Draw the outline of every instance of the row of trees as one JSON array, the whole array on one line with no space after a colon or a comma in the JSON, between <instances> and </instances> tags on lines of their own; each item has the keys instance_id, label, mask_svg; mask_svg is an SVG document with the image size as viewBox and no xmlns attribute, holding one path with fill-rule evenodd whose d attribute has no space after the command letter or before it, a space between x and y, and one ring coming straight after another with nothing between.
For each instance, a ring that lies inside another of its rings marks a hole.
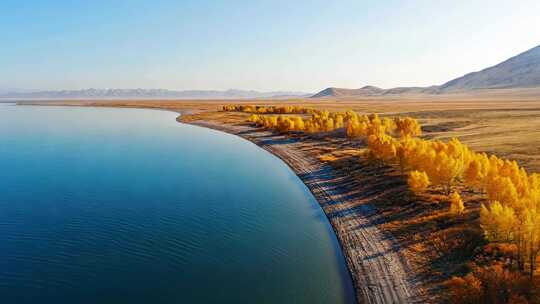
<instances>
[{"instance_id":1,"label":"row of trees","mask_svg":"<svg viewBox=\"0 0 540 304\"><path fill-rule=\"evenodd\" d=\"M377 114L365 115L360 115L352 111L340 112L333 112L322 110L316 110L312 109L309 117L295 116L271 116L254 114L250 116L248 120L258 126L277 130L281 132L298 131L302 131L310 133L321 132L327 132L346 127L346 133L348 137L353 138L366 137L370 135L377 135L386 134L399 137L416 136L421 135L421 127L417 120L410 117L393 119L387 118L380 119Z\"/></svg>"},{"instance_id":2,"label":"row of trees","mask_svg":"<svg viewBox=\"0 0 540 304\"><path fill-rule=\"evenodd\" d=\"M417 193L426 190L429 186L442 187L449 195L451 213L456 214L464 212L463 202L458 192L452 192L453 187L458 183L466 187L483 193L490 203L481 205L480 220L485 236L490 242L500 242L512 244L516 249L518 270L524 271L527 263L529 275L534 275L537 257L540 252L540 174L529 174L514 161L499 158L494 155L489 156L484 153L476 153L455 138L446 143L439 141L432 141L415 138L416 131L410 132L416 128L405 127L397 139L387 133L392 129L392 123L383 123L361 128L367 138L370 154L376 158L386 162L396 161L400 166L402 171L409 170L408 182L411 189ZM416 125L409 122L407 126Z\"/></svg>"},{"instance_id":3,"label":"row of trees","mask_svg":"<svg viewBox=\"0 0 540 304\"><path fill-rule=\"evenodd\" d=\"M224 105L222 108L223 111L238 112L250 113L267 114L307 114L311 113L316 110L310 108L298 106L268 106L246 105Z\"/></svg>"},{"instance_id":4,"label":"row of trees","mask_svg":"<svg viewBox=\"0 0 540 304\"><path fill-rule=\"evenodd\" d=\"M344 128L345 125L356 113L350 111L348 112L335 112L312 110L310 117L294 116L271 116L252 114L248 120L258 126L270 129L274 129L280 132L301 131L309 133L322 132L327 132L342 128Z\"/></svg>"},{"instance_id":5,"label":"row of trees","mask_svg":"<svg viewBox=\"0 0 540 304\"><path fill-rule=\"evenodd\" d=\"M417 120L409 117L403 118L381 118L377 115L359 115L353 111L341 112L334 112L311 110L311 117L291 116L282 116L252 115L248 120L259 126L284 132L294 131L313 132L330 131L344 127L349 138L364 138L367 142L370 156L382 162L398 164L403 174L407 174L410 189L416 193L420 193L431 187L442 188L449 196L451 214L461 214L466 210L461 197L454 187L458 184L482 193L489 203L481 205L480 220L486 239L492 242L508 243L517 249L517 268L522 271L528 270L531 276L535 273L537 255L540 253L540 175L528 173L514 161L499 158L495 156L475 152L455 138L447 142L420 139L421 127Z\"/></svg>"},{"instance_id":6,"label":"row of trees","mask_svg":"<svg viewBox=\"0 0 540 304\"><path fill-rule=\"evenodd\" d=\"M420 136L421 134L421 127L417 120L410 117L401 118L397 117L393 119L386 117L381 120L377 114L365 115L359 115L350 115L351 118L347 125L346 132L348 137L355 138L368 137L372 135L380 137L385 134L400 138Z\"/></svg>"}]
</instances>

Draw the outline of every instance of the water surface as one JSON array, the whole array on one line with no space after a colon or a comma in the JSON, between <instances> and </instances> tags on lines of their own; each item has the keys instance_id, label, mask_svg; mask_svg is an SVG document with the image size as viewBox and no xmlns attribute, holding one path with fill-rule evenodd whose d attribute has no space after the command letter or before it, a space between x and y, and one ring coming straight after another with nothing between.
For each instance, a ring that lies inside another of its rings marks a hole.
<instances>
[{"instance_id":1,"label":"water surface","mask_svg":"<svg viewBox=\"0 0 540 304\"><path fill-rule=\"evenodd\" d=\"M0 104L0 284L1 303L337 303L350 303L353 297L352 287L341 252L327 220L309 191L285 164L255 145L237 137L206 129L177 123L175 113L151 110L20 106Z\"/></svg>"}]
</instances>

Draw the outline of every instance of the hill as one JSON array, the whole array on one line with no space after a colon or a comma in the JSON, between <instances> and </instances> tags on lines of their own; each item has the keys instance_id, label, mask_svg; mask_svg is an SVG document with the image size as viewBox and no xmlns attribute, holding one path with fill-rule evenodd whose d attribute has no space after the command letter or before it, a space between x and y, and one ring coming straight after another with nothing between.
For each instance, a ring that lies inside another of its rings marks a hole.
<instances>
[{"instance_id":1,"label":"hill","mask_svg":"<svg viewBox=\"0 0 540 304\"><path fill-rule=\"evenodd\" d=\"M507 60L492 67L487 68L478 72L473 72L450 81L440 86L440 90L444 92L477 89L500 88L515 88L536 87L540 87L540 46L536 47Z\"/></svg>"},{"instance_id":2,"label":"hill","mask_svg":"<svg viewBox=\"0 0 540 304\"><path fill-rule=\"evenodd\" d=\"M372 95L379 94L384 90L380 88L372 86L365 86L359 89L334 88L334 87L327 88L312 96L313 98L326 97L342 97L347 96L368 95Z\"/></svg>"},{"instance_id":3,"label":"hill","mask_svg":"<svg viewBox=\"0 0 540 304\"><path fill-rule=\"evenodd\" d=\"M529 88L540 87L540 45L529 50L493 66L477 72L473 72L447 82L440 86L420 87L400 87L388 89L383 89L371 86L366 86L359 89L331 88L327 88L312 96L314 98L356 96L371 96L394 95L419 94L441 94L457 92L464 92L481 89L500 89Z\"/></svg>"}]
</instances>

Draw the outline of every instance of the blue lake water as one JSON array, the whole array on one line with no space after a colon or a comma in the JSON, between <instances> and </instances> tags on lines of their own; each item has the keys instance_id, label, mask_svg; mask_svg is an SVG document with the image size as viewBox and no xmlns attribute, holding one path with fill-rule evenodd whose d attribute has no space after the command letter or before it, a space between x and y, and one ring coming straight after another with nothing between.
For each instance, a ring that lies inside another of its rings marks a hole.
<instances>
[{"instance_id":1,"label":"blue lake water","mask_svg":"<svg viewBox=\"0 0 540 304\"><path fill-rule=\"evenodd\" d=\"M206 129L177 123L175 113L154 110L19 106L0 104L0 298L3 303L354 303L352 286L343 257L329 223L309 191L284 163L253 144L237 137Z\"/></svg>"}]
</instances>

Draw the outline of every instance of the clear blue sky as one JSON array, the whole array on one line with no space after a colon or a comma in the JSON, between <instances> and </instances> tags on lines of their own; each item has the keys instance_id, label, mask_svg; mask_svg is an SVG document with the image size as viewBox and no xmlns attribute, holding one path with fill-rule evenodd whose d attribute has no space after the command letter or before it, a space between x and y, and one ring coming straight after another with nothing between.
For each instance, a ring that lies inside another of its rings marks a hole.
<instances>
[{"instance_id":1,"label":"clear blue sky","mask_svg":"<svg viewBox=\"0 0 540 304\"><path fill-rule=\"evenodd\" d=\"M540 0L508 1L314 1L171 1L163 0L141 1L43 1L21 1L1 0L0 5L0 88L53 89L106 88L235 89L316 91L328 86L359 87L368 84L384 87L439 84L470 71L481 69L540 44Z\"/></svg>"}]
</instances>

